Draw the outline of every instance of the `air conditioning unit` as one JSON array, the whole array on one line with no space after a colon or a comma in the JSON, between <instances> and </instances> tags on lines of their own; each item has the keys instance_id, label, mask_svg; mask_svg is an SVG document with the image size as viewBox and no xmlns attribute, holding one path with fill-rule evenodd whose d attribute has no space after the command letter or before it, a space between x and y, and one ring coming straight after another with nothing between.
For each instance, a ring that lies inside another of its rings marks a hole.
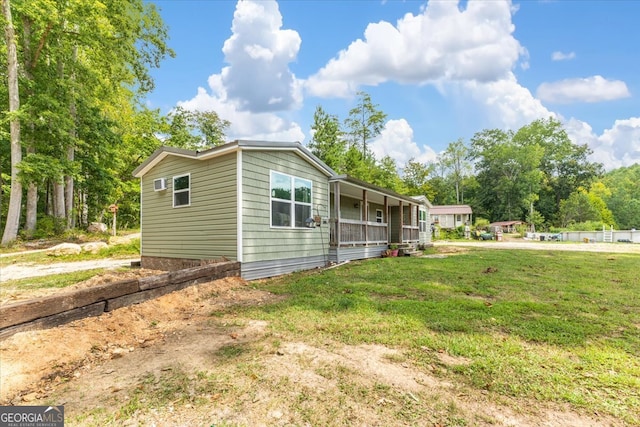
<instances>
[{"instance_id":1,"label":"air conditioning unit","mask_svg":"<svg viewBox=\"0 0 640 427\"><path fill-rule=\"evenodd\" d=\"M159 191L166 190L167 188L166 178L160 178L154 180L154 191Z\"/></svg>"}]
</instances>

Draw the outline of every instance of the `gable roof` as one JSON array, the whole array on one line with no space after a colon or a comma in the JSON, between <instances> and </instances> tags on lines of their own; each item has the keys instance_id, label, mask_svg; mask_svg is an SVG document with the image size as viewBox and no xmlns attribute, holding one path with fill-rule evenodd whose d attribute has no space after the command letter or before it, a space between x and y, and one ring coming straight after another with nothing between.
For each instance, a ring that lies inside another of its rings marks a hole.
<instances>
[{"instance_id":1,"label":"gable roof","mask_svg":"<svg viewBox=\"0 0 640 427\"><path fill-rule=\"evenodd\" d=\"M472 208L468 205L443 205L437 206L433 205L430 210L431 215L464 214L472 214Z\"/></svg>"},{"instance_id":2,"label":"gable roof","mask_svg":"<svg viewBox=\"0 0 640 427\"><path fill-rule=\"evenodd\" d=\"M157 164L166 157L171 156L183 157L198 160L205 160L217 157L233 152L245 150L291 151L297 154L323 173L328 176L335 176L336 172L334 171L299 142L275 142L267 141L237 140L203 151L196 151L164 146L160 147L139 166L133 172L133 176L140 178L152 169Z\"/></svg>"},{"instance_id":3,"label":"gable roof","mask_svg":"<svg viewBox=\"0 0 640 427\"><path fill-rule=\"evenodd\" d=\"M517 220L513 220L509 221L500 221L491 223L490 226L511 226L523 224L523 221Z\"/></svg>"}]
</instances>

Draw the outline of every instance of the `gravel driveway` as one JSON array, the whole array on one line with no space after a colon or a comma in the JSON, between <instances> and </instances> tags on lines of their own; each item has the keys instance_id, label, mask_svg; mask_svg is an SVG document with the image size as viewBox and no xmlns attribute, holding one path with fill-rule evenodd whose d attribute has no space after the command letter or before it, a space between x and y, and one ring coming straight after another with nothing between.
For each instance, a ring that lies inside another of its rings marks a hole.
<instances>
[{"instance_id":1,"label":"gravel driveway","mask_svg":"<svg viewBox=\"0 0 640 427\"><path fill-rule=\"evenodd\" d=\"M579 251L588 252L615 253L629 253L640 254L640 244L618 243L596 243L564 242L547 242L518 240L515 241L435 241L434 246L452 246L475 247L498 249L516 249L539 250Z\"/></svg>"}]
</instances>

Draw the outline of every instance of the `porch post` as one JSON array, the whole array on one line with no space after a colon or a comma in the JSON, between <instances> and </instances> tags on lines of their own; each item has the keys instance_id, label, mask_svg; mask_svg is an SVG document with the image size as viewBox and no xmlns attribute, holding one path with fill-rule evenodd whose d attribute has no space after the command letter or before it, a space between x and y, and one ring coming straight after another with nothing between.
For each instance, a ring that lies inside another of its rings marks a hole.
<instances>
[{"instance_id":1,"label":"porch post","mask_svg":"<svg viewBox=\"0 0 640 427\"><path fill-rule=\"evenodd\" d=\"M399 234L400 240L398 243L402 244L404 242L403 225L404 227L403 219L404 221L403 208L403 204L402 200L399 200Z\"/></svg>"},{"instance_id":2,"label":"porch post","mask_svg":"<svg viewBox=\"0 0 640 427\"><path fill-rule=\"evenodd\" d=\"M336 247L340 247L340 235L341 237L340 228L340 184L337 180L334 184L334 216L335 220L334 237L334 242L333 242Z\"/></svg>"},{"instance_id":3,"label":"porch post","mask_svg":"<svg viewBox=\"0 0 640 427\"><path fill-rule=\"evenodd\" d=\"M389 242L390 230L389 211L388 198L385 194L384 199L384 213L383 222L387 223L386 235L387 245Z\"/></svg>"},{"instance_id":4,"label":"porch post","mask_svg":"<svg viewBox=\"0 0 640 427\"><path fill-rule=\"evenodd\" d=\"M368 198L367 200L368 193L366 189L363 189L363 205L364 213L363 217L364 223L364 237L365 245L368 245L368 216L369 212L368 207Z\"/></svg>"}]
</instances>

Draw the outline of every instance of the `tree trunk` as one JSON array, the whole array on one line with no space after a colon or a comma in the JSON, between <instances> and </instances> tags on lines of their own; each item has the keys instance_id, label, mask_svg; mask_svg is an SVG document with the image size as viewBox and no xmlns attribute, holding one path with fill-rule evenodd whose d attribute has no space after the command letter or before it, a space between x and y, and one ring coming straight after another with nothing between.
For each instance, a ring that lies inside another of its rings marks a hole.
<instances>
[{"instance_id":1,"label":"tree trunk","mask_svg":"<svg viewBox=\"0 0 640 427\"><path fill-rule=\"evenodd\" d=\"M30 235L35 231L37 224L37 197L38 187L33 183L29 183L27 192L26 211L26 216L24 230Z\"/></svg>"},{"instance_id":2,"label":"tree trunk","mask_svg":"<svg viewBox=\"0 0 640 427\"><path fill-rule=\"evenodd\" d=\"M16 239L19 228L19 224L22 200L22 186L18 178L18 165L22 159L22 150L20 140L20 123L18 117L12 117L10 121L11 172L11 187L9 204L3 237L2 238L2 245L8 244ZM5 23L5 38L7 49L7 67L9 102L9 112L14 113L18 111L20 107L19 94L17 52L11 9L10 0L2 0L2 6Z\"/></svg>"},{"instance_id":3,"label":"tree trunk","mask_svg":"<svg viewBox=\"0 0 640 427\"><path fill-rule=\"evenodd\" d=\"M74 180L72 176L67 175L65 178L65 184L64 188L65 198L66 226L67 229L73 228L75 225L75 221L73 209L74 205ZM73 145L67 148L67 159L70 163L73 162L75 151ZM75 129L71 132L75 134ZM75 108L72 104L73 111Z\"/></svg>"},{"instance_id":4,"label":"tree trunk","mask_svg":"<svg viewBox=\"0 0 640 427\"><path fill-rule=\"evenodd\" d=\"M63 222L66 218L65 205L65 200L64 183L53 181L53 212L57 227L62 226ZM57 223L60 222L60 224Z\"/></svg>"},{"instance_id":5,"label":"tree trunk","mask_svg":"<svg viewBox=\"0 0 640 427\"><path fill-rule=\"evenodd\" d=\"M29 235L34 232L37 226L37 206L38 188L35 182L28 182L24 231ZM29 81L33 81L33 76L32 71L34 66L31 48L31 20L25 17L23 20L23 61L24 77ZM25 142L27 155L36 153L35 144L33 140L34 130L34 123L31 121L28 125L31 132L29 132ZM33 91L29 88L27 91L27 97L33 96Z\"/></svg>"},{"instance_id":6,"label":"tree trunk","mask_svg":"<svg viewBox=\"0 0 640 427\"><path fill-rule=\"evenodd\" d=\"M65 198L66 220L66 228L70 229L75 226L74 209L74 177L68 174L65 178ZM72 91L72 96L69 107L71 116L73 123L70 132L71 139L69 147L67 149L67 160L69 164L73 164L75 153L75 146L77 135L77 112L75 100L75 91ZM73 59L74 63L77 59L77 47L74 45L73 52ZM75 84L75 73L72 73L71 79Z\"/></svg>"}]
</instances>

